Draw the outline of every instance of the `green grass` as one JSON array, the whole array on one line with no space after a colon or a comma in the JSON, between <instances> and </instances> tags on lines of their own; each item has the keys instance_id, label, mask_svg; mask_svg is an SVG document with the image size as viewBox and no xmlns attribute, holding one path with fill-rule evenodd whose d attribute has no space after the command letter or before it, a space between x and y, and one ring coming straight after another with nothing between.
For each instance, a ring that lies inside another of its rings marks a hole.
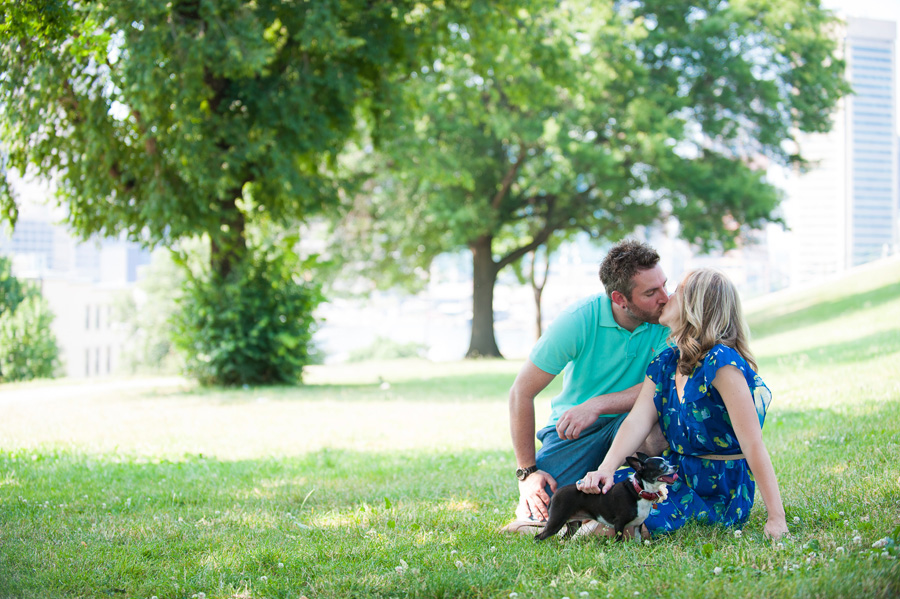
<instances>
[{"instance_id":1,"label":"green grass","mask_svg":"<svg viewBox=\"0 0 900 599\"><path fill-rule=\"evenodd\" d=\"M822 288L761 299L748 305L761 372L775 395L765 432L783 493L792 535L778 546L761 537L765 513L759 500L741 537L721 528L692 526L647 545L614 544L593 540L536 544L527 537L499 535L496 530L511 518L516 496L505 397L520 362L489 361L441 364L402 362L313 368L303 388L205 390L176 379L111 380L97 386L71 380L0 386L0 597L194 598L249 597L529 597L895 597L900 595L900 502L900 266L895 262ZM551 390L538 399L538 419L546 418ZM871 546L887 538L886 548Z\"/></svg>"}]
</instances>

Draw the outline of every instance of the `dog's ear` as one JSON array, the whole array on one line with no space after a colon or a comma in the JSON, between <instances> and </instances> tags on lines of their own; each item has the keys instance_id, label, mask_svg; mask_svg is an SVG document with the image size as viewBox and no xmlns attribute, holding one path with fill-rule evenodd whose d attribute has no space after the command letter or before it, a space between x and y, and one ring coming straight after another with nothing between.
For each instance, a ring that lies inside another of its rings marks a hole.
<instances>
[{"instance_id":1,"label":"dog's ear","mask_svg":"<svg viewBox=\"0 0 900 599\"><path fill-rule=\"evenodd\" d=\"M643 469L643 462L640 460L632 456L628 456L626 459L626 463L631 467L637 472L641 472Z\"/></svg>"},{"instance_id":2,"label":"dog's ear","mask_svg":"<svg viewBox=\"0 0 900 599\"><path fill-rule=\"evenodd\" d=\"M636 452L637 457L642 463L647 461L649 458L649 456L641 452Z\"/></svg>"}]
</instances>

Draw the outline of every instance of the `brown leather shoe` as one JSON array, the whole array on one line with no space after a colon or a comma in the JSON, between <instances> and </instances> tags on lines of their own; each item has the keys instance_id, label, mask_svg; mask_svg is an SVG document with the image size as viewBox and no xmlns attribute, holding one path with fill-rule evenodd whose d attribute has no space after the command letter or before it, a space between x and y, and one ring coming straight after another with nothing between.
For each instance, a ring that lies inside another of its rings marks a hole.
<instances>
[{"instance_id":1,"label":"brown leather shoe","mask_svg":"<svg viewBox=\"0 0 900 599\"><path fill-rule=\"evenodd\" d=\"M516 519L500 529L500 533L509 533L536 534L542 531L546 525L546 521Z\"/></svg>"}]
</instances>

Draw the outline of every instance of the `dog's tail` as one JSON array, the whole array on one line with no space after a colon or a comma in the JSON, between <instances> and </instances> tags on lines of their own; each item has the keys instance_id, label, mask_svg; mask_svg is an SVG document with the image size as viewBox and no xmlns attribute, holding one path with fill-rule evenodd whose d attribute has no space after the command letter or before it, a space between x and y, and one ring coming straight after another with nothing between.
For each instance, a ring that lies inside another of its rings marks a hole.
<instances>
[{"instance_id":1,"label":"dog's tail","mask_svg":"<svg viewBox=\"0 0 900 599\"><path fill-rule=\"evenodd\" d=\"M551 510L551 514L547 524L542 531L534 536L535 541L541 541L558 533L567 522L567 518L554 518Z\"/></svg>"}]
</instances>

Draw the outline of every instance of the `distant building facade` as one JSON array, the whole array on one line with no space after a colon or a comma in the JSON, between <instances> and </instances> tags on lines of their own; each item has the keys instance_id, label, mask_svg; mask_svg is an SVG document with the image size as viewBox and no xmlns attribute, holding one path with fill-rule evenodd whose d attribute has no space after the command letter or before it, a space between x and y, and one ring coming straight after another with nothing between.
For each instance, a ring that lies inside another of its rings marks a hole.
<instances>
[{"instance_id":1,"label":"distant building facade","mask_svg":"<svg viewBox=\"0 0 900 599\"><path fill-rule=\"evenodd\" d=\"M847 78L854 92L842 100L831 133L802 136L800 142L801 153L815 166L808 173L794 173L786 184L785 218L791 231L793 249L791 258L790 279L792 284L811 282L897 252L900 217L900 195L898 191L898 140L897 135L896 22L848 18L841 48L847 65Z\"/></svg>"},{"instance_id":2,"label":"distant building facade","mask_svg":"<svg viewBox=\"0 0 900 599\"><path fill-rule=\"evenodd\" d=\"M117 372L125 332L113 322L113 305L137 280L139 267L150 262L150 253L136 244L117 240L108 240L81 242L58 223L58 217L42 204L51 192L46 186L20 182L19 193L23 210L12 234L4 227L0 229L0 255L10 257L16 277L37 283L55 316L52 328L59 347L65 376L77 378L105 376Z\"/></svg>"}]
</instances>

